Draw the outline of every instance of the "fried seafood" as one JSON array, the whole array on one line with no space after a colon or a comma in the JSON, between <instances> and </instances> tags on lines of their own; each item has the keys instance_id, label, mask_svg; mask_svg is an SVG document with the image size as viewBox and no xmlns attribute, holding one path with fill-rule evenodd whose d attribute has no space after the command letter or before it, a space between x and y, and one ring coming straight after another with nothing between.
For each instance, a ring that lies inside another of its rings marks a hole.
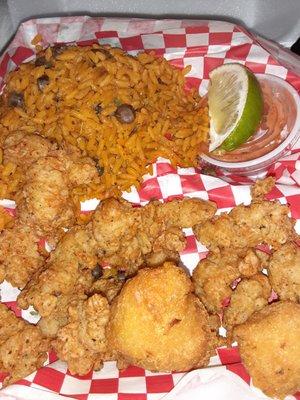
<instances>
[{"instance_id":1,"label":"fried seafood","mask_svg":"<svg viewBox=\"0 0 300 400\"><path fill-rule=\"evenodd\" d=\"M71 302L77 300L81 298L85 298L85 296L81 291L77 293L69 295L62 295L58 296L55 308L52 309L46 316L42 316L39 320L37 325L38 325L41 331L44 336L52 339L56 338L58 330L63 326L65 326L68 322L68 307Z\"/></svg>"},{"instance_id":2,"label":"fried seafood","mask_svg":"<svg viewBox=\"0 0 300 400\"><path fill-rule=\"evenodd\" d=\"M223 318L223 325L227 330L227 336L234 326L239 325L247 321L254 312L260 310L268 304L268 300L271 295L271 287L267 277L262 274L257 274L248 279L244 279L240 282L232 293L230 299L230 304L225 308Z\"/></svg>"},{"instance_id":3,"label":"fried seafood","mask_svg":"<svg viewBox=\"0 0 300 400\"><path fill-rule=\"evenodd\" d=\"M21 222L31 227L35 232L41 236L45 236L49 239L55 239L55 241L64 233L62 228L68 228L74 225L76 216L76 208L72 198L72 190L74 187L84 183L88 183L97 178L97 170L92 160L80 158L74 160L72 154L68 154L60 150L50 155L39 159L29 167L25 175L24 184L22 191L17 197L18 215Z\"/></svg>"},{"instance_id":4,"label":"fried seafood","mask_svg":"<svg viewBox=\"0 0 300 400\"><path fill-rule=\"evenodd\" d=\"M258 180L255 183L251 188L251 196L253 200L263 200L266 195L272 190L275 185L275 178L270 176L264 179Z\"/></svg>"},{"instance_id":5,"label":"fried seafood","mask_svg":"<svg viewBox=\"0 0 300 400\"><path fill-rule=\"evenodd\" d=\"M111 278L107 277L99 278L96 277L94 271L102 268L97 264L93 269L88 269L82 273L81 279L76 282L73 290L69 289L66 293L61 293L57 298L56 306L46 315L44 313L38 324L42 332L46 337L55 338L57 335L59 329L67 324L69 319L68 310L69 305L75 303L80 299L84 299L88 296L92 296L95 294L102 296L107 299L109 304L119 293L124 283L124 279L119 279L118 275ZM53 292L55 297L58 292ZM20 301L21 301L22 295L21 294Z\"/></svg>"},{"instance_id":6,"label":"fried seafood","mask_svg":"<svg viewBox=\"0 0 300 400\"><path fill-rule=\"evenodd\" d=\"M51 337L66 319L66 301L78 293L84 293L91 294L96 293L105 294L110 301L120 290L122 282L98 283L97 281L101 276L95 276L95 268L99 268L98 261L107 263L128 274L134 272L147 261L147 257L159 251L159 257L165 260L169 255L169 250L177 256L177 252L183 249L185 244L185 238L179 227L169 225L169 220L167 216L158 218L158 210L163 209L165 205L159 202L151 203L143 208L136 208L127 202L114 199L107 199L100 203L90 223L83 227L75 227L66 233L43 267L37 272L19 296L18 301L21 308L27 308L30 304L47 320L41 323L46 332L51 331ZM215 209L213 205L200 200L188 199L180 201L174 199L179 208L187 212L190 204L193 211L197 206L200 214L193 219L199 221L208 216L207 209L213 214ZM180 239L174 241L174 231ZM181 243L175 248L174 243Z\"/></svg>"},{"instance_id":7,"label":"fried seafood","mask_svg":"<svg viewBox=\"0 0 300 400\"><path fill-rule=\"evenodd\" d=\"M24 186L18 202L18 212L19 220L24 224L29 226L41 236L51 237L56 234L61 235L60 231L64 228L68 228L75 223L75 210L71 200L68 179L64 165L60 160L54 157L47 157L37 160L27 171Z\"/></svg>"},{"instance_id":8,"label":"fried seafood","mask_svg":"<svg viewBox=\"0 0 300 400\"><path fill-rule=\"evenodd\" d=\"M300 345L299 341L300 333L300 305L295 303L282 301L274 303L253 314L246 322L234 328L234 337L238 343L241 357L244 364L253 379L253 384L258 387L269 396L283 399L286 395L296 393L300 388Z\"/></svg>"},{"instance_id":9,"label":"fried seafood","mask_svg":"<svg viewBox=\"0 0 300 400\"><path fill-rule=\"evenodd\" d=\"M50 346L49 340L43 337L38 327L30 324L20 318L17 318L14 313L7 308L4 304L0 304L0 370L8 374L3 383L4 386L11 384L35 371L43 365L47 358L47 351L49 350Z\"/></svg>"},{"instance_id":10,"label":"fried seafood","mask_svg":"<svg viewBox=\"0 0 300 400\"><path fill-rule=\"evenodd\" d=\"M36 135L15 134L6 138L9 144L4 150L4 158L15 158L16 162L25 169L22 189L18 193L16 197L17 205L17 216L12 227L0 234L0 280L6 279L15 286L22 287L28 282L31 276L42 264L46 254L39 251L37 245L40 239L45 238L52 244L56 244L60 237L65 233L64 228L70 228L75 222L77 210L72 199L72 191L75 186L85 183L97 178L97 171L93 161L87 158L80 158L70 150L58 150L48 141ZM31 159L35 162L29 163L27 158ZM7 243L8 239L14 238Z\"/></svg>"},{"instance_id":11,"label":"fried seafood","mask_svg":"<svg viewBox=\"0 0 300 400\"><path fill-rule=\"evenodd\" d=\"M97 263L97 259L95 255L95 242L89 229L84 227L74 227L63 237L56 248L51 254L45 265L39 270L35 274L21 293L18 298L18 302L22 309L26 309L29 305L33 305L43 318L52 315L54 318L62 312L61 307L61 303L64 297L81 293L88 289L92 284L93 280L91 271Z\"/></svg>"},{"instance_id":12,"label":"fried seafood","mask_svg":"<svg viewBox=\"0 0 300 400\"><path fill-rule=\"evenodd\" d=\"M162 221L170 226L182 227L190 227L195 225L200 224L209 219L214 215L217 209L215 203L197 198L188 198L181 200L175 200L164 203L162 207L154 203L151 204L156 205L157 219L158 221Z\"/></svg>"},{"instance_id":13,"label":"fried seafood","mask_svg":"<svg viewBox=\"0 0 300 400\"><path fill-rule=\"evenodd\" d=\"M44 258L39 249L39 238L28 226L21 224L16 224L11 228L5 229L0 236L0 279L1 283L5 279L11 283L14 286L21 288L25 286L34 272L38 270L44 263Z\"/></svg>"},{"instance_id":14,"label":"fried seafood","mask_svg":"<svg viewBox=\"0 0 300 400\"><path fill-rule=\"evenodd\" d=\"M6 164L10 162L18 166L25 172L31 164L35 163L38 159L47 157L48 155L57 150L57 145L42 137L37 134L32 134L20 132L13 132L8 135L5 140L3 146L3 163Z\"/></svg>"},{"instance_id":15,"label":"fried seafood","mask_svg":"<svg viewBox=\"0 0 300 400\"><path fill-rule=\"evenodd\" d=\"M119 295L112 303L110 318L107 330L107 339L110 348L117 353L118 358L128 363L155 371L183 371L207 365L209 357L212 340L210 336L210 332L208 315L203 306L193 293L192 283L184 271L173 264L168 262L159 267L140 270L135 277L126 282Z\"/></svg>"},{"instance_id":16,"label":"fried seafood","mask_svg":"<svg viewBox=\"0 0 300 400\"><path fill-rule=\"evenodd\" d=\"M263 256L259 256L260 251L245 248L247 250L237 250L227 249L210 253L207 258L201 260L193 272L193 280L195 287L195 292L210 313L220 313L233 292L232 285L237 279L251 276L256 274L264 267Z\"/></svg>"},{"instance_id":17,"label":"fried seafood","mask_svg":"<svg viewBox=\"0 0 300 400\"><path fill-rule=\"evenodd\" d=\"M295 243L287 243L272 254L268 270L270 282L274 290L278 295L281 300L289 300L297 302L300 302L300 249Z\"/></svg>"},{"instance_id":18,"label":"fried seafood","mask_svg":"<svg viewBox=\"0 0 300 400\"><path fill-rule=\"evenodd\" d=\"M214 203L198 199L175 200L169 203L151 202L144 207L134 208L131 204L114 199L110 199L101 203L95 213L92 223L94 236L99 244L98 256L102 262L114 266L121 267L130 273L134 272L144 263L151 265L157 265L167 259L178 260L178 253L185 248L185 239L181 228L191 227L196 224L200 224L213 216L216 208Z\"/></svg>"},{"instance_id":19,"label":"fried seafood","mask_svg":"<svg viewBox=\"0 0 300 400\"><path fill-rule=\"evenodd\" d=\"M58 330L57 337L53 343L53 347L60 359L67 362L71 374L76 374L83 375L87 373L91 370L98 370L102 367L103 361L106 357L107 347L105 331L109 316L109 308L108 301L99 294L95 294L87 299L79 297L71 302L68 308L68 323Z\"/></svg>"},{"instance_id":20,"label":"fried seafood","mask_svg":"<svg viewBox=\"0 0 300 400\"><path fill-rule=\"evenodd\" d=\"M211 250L226 248L236 249L254 247L262 243L267 244L276 249L287 242L296 238L296 233L294 229L295 220L288 217L289 211L288 207L277 202L263 201L255 201L248 206L240 205L227 214L222 214L211 219L195 227L194 231L198 240Z\"/></svg>"},{"instance_id":21,"label":"fried seafood","mask_svg":"<svg viewBox=\"0 0 300 400\"><path fill-rule=\"evenodd\" d=\"M93 271L92 269L92 274L94 277L94 281L91 287L87 292L87 294L91 294L96 293L101 295L107 298L108 302L111 303L114 298L118 295L125 281L126 277L124 271L117 272L116 276L110 277L97 278L94 273L95 269L97 270L98 268L103 269L97 264Z\"/></svg>"}]
</instances>

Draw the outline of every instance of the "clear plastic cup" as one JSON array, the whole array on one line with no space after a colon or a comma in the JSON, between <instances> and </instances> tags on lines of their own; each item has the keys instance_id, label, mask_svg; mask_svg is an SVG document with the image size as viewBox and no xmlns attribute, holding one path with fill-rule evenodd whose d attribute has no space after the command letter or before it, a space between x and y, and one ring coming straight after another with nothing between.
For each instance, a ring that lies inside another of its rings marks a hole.
<instances>
[{"instance_id":1,"label":"clear plastic cup","mask_svg":"<svg viewBox=\"0 0 300 400\"><path fill-rule=\"evenodd\" d=\"M238 149L232 152L226 152L218 154L201 155L202 160L201 164L217 167L226 173L253 176L258 175L266 170L281 157L287 155L300 137L300 98L297 90L284 80L276 76L265 74L257 74L256 76L261 85L264 102L264 111L261 125L256 133L243 145ZM272 119L275 114L277 119Z\"/></svg>"}]
</instances>

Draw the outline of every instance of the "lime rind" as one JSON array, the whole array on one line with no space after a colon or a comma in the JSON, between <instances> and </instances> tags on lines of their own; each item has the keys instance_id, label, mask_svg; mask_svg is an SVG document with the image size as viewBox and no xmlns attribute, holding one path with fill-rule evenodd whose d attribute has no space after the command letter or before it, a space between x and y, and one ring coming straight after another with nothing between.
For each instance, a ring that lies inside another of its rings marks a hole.
<instances>
[{"instance_id":1,"label":"lime rind","mask_svg":"<svg viewBox=\"0 0 300 400\"><path fill-rule=\"evenodd\" d=\"M235 149L244 143L256 132L261 120L263 111L263 99L261 89L258 81L255 76L251 73L247 71L249 83L248 87L249 87L246 101L244 109L242 115L235 128L232 132L224 141L220 147L220 149L227 151L231 151ZM251 121L251 124L248 122Z\"/></svg>"},{"instance_id":2,"label":"lime rind","mask_svg":"<svg viewBox=\"0 0 300 400\"><path fill-rule=\"evenodd\" d=\"M260 86L254 75L241 64L234 63L232 64L225 64L217 68L210 73L210 84L208 98L210 121L210 141L209 152L218 148L227 151L233 150L248 140L248 139L256 130L261 119L263 108L263 101Z\"/></svg>"},{"instance_id":3,"label":"lime rind","mask_svg":"<svg viewBox=\"0 0 300 400\"><path fill-rule=\"evenodd\" d=\"M246 102L248 90L248 76L244 67L239 64L233 64L229 63L221 66L213 70L210 74L210 83L208 95L208 101L210 121L210 142L209 151L213 151L221 145L225 139L229 136L236 126L241 117Z\"/></svg>"}]
</instances>

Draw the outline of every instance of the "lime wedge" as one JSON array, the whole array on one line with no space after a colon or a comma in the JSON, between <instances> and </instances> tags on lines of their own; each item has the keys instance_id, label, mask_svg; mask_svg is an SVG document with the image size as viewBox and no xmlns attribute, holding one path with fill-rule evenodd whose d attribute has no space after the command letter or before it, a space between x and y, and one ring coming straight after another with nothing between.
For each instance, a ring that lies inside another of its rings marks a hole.
<instances>
[{"instance_id":1,"label":"lime wedge","mask_svg":"<svg viewBox=\"0 0 300 400\"><path fill-rule=\"evenodd\" d=\"M226 151L230 151L235 149L247 141L249 137L255 133L262 117L263 107L263 101L260 86L254 74L242 65L232 63L230 64L225 64L213 70L210 74L210 85L208 91L208 99L210 122L210 139L209 152L219 148Z\"/></svg>"}]
</instances>

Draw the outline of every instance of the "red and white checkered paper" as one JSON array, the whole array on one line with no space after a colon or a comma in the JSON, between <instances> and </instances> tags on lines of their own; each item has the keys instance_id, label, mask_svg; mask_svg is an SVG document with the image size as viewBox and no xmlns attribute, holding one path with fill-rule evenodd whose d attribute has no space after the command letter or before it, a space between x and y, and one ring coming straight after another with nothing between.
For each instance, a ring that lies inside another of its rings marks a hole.
<instances>
[{"instance_id":1,"label":"red and white checkered paper","mask_svg":"<svg viewBox=\"0 0 300 400\"><path fill-rule=\"evenodd\" d=\"M231 23L216 21L118 19L78 16L76 17L50 18L31 20L24 23L19 27L15 37L0 60L0 88L3 87L6 73L34 56L34 48L31 44L31 39L38 33L42 34L44 46L55 43L76 43L82 45L88 45L94 43L108 44L121 47L132 54L142 51L154 50L157 55L163 56L179 68L189 65L193 66L187 77L187 87L196 86L203 95L207 89L209 71L226 62L240 62L256 73L266 73L278 76L286 80L300 92L300 77L291 72L268 53L251 34L244 29ZM124 371L118 371L114 362L108 362L100 372L91 372L84 377L72 376L67 369L65 363L58 360L54 354L50 354L47 365L11 387L0 392L0 400L4 393L20 398L33 399L56 399L60 395L81 400L159 400L174 387L184 374L178 373L154 373L135 367L131 367ZM219 212L227 210L241 203L250 203L249 179L241 176L231 176L231 185L220 177L208 176L193 168L174 170L166 159L157 159L152 176L146 176L143 184L139 191L133 190L129 193L124 193L123 197L132 202L143 204L154 198L165 200L186 197L198 197L211 200L217 203ZM292 216L297 219L296 228L300 232L300 142L291 153L270 168L269 173L275 176L277 180L276 186L268 196L269 199L277 199L281 202L290 204ZM226 369L236 374L252 387L251 380L240 360L237 348L218 350L218 354L211 360L211 368L218 370ZM181 256L183 262L191 271L205 254L205 248L197 242L191 229L186 229L187 245ZM5 282L0 287L2 300L19 315L35 324L39 318L30 310L19 310L16 305L17 290ZM11 202L2 200L0 203L12 208ZM207 368L199 372L205 374ZM224 394L220 391L218 399ZM295 398L300 399L299 393Z\"/></svg>"}]
</instances>

